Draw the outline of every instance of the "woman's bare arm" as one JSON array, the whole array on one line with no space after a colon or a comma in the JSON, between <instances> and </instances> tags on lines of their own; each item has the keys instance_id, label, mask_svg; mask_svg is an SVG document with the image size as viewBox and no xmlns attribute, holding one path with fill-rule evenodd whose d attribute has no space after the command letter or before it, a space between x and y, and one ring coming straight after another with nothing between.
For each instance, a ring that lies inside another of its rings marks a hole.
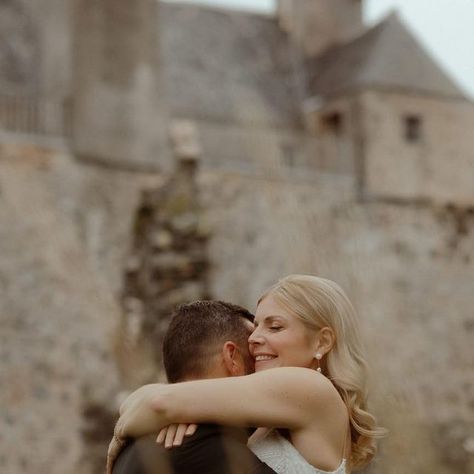
<instances>
[{"instance_id":1,"label":"woman's bare arm","mask_svg":"<svg viewBox=\"0 0 474 474\"><path fill-rule=\"evenodd\" d=\"M288 367L267 370L246 376L203 380L166 385L162 384L153 384L142 387L135 392L125 401L120 410L121 416L117 425L117 434L123 437L130 436L136 437L155 432L172 423L214 423L239 426L263 426L296 429L306 426L314 420L318 412L333 395L334 387L325 377L309 369Z\"/></svg>"}]
</instances>

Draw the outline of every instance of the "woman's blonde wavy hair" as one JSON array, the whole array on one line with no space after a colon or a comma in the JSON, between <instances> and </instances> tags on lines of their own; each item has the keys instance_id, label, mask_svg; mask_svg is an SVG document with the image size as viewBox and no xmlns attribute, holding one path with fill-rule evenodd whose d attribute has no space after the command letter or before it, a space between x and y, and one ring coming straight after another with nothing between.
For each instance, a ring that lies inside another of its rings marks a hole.
<instances>
[{"instance_id":1,"label":"woman's blonde wavy hair","mask_svg":"<svg viewBox=\"0 0 474 474\"><path fill-rule=\"evenodd\" d=\"M330 327L335 333L335 343L330 352L326 354L325 375L331 380L347 406L351 425L351 435L352 447L350 463L353 469L360 469L366 466L376 454L376 439L385 435L385 430L377 426L374 416L367 411L367 366L355 311L344 291L334 281L310 275L290 275L280 280L260 297L259 303L269 294L287 310L301 319L306 326L312 330L318 331L324 327Z\"/></svg>"}]
</instances>

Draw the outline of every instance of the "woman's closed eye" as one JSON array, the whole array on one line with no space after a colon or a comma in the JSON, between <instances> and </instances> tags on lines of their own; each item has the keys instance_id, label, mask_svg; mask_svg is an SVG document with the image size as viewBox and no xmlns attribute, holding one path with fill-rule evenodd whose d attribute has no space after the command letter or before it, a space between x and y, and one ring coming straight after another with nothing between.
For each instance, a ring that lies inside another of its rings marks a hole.
<instances>
[{"instance_id":1,"label":"woman's closed eye","mask_svg":"<svg viewBox=\"0 0 474 474\"><path fill-rule=\"evenodd\" d=\"M270 326L270 330L277 331L283 329L283 327L282 326L278 326L274 325L275 326Z\"/></svg>"}]
</instances>

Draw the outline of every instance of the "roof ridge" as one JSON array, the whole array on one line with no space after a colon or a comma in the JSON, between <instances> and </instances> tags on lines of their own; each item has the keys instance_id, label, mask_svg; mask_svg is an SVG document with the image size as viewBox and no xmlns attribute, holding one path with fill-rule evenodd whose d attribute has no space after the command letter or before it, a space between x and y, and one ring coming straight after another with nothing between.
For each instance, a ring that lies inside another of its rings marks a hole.
<instances>
[{"instance_id":1,"label":"roof ridge","mask_svg":"<svg viewBox=\"0 0 474 474\"><path fill-rule=\"evenodd\" d=\"M393 38L387 37L396 29L404 35L406 39L411 40L413 48L401 49L405 55L408 50L408 55L421 54L419 59L423 60L433 73L437 74L437 82L441 81L440 87L446 90L440 95L452 95L456 93L464 98L465 96L463 92L450 75L437 60L425 45L421 39L414 33L403 20L398 11L394 9L386 15L382 21L376 26L380 26L380 34L377 41L371 49L375 57L377 57L377 49L381 48L390 51L384 42L389 42L390 47L393 47ZM446 94L447 88L451 89L450 93ZM382 51L379 57L385 56ZM429 78L436 78L434 74ZM418 83L415 87L419 87Z\"/></svg>"},{"instance_id":2,"label":"roof ridge","mask_svg":"<svg viewBox=\"0 0 474 474\"><path fill-rule=\"evenodd\" d=\"M309 61L312 88L317 95L336 94L350 89L377 86L412 89L436 95L467 98L462 90L456 83L405 24L397 11L392 11L378 23L369 28L356 38L341 44L335 45L316 57Z\"/></svg>"}]
</instances>

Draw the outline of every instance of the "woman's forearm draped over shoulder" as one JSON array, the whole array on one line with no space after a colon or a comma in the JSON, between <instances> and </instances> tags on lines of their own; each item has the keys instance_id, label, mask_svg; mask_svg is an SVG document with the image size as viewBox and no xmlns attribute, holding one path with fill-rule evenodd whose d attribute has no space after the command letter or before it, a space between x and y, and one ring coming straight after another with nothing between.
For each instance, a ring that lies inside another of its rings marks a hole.
<instances>
[{"instance_id":1,"label":"woman's forearm draped over shoulder","mask_svg":"<svg viewBox=\"0 0 474 474\"><path fill-rule=\"evenodd\" d=\"M117 433L123 437L136 437L155 432L172 423L214 423L238 426L262 426L286 428L298 428L307 425L314 417L327 400L328 390L333 390L332 384L324 377L309 369L288 367L267 370L247 376L200 380L167 385L155 384L142 387L132 394L121 407Z\"/></svg>"}]
</instances>

